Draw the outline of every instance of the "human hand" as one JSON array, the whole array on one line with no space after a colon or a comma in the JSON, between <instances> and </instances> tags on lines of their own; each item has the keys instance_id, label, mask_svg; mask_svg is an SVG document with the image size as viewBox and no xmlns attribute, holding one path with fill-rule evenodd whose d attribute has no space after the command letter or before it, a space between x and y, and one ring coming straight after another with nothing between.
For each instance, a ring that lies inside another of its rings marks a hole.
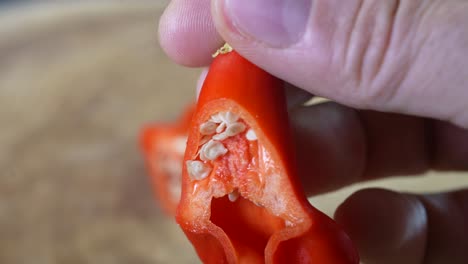
<instances>
[{"instance_id":1,"label":"human hand","mask_svg":"<svg viewBox=\"0 0 468 264\"><path fill-rule=\"evenodd\" d=\"M160 21L160 44L174 61L188 66L207 66L210 62L212 53L226 41L245 57L262 68L307 92L288 87L296 102L290 110L291 121L296 133L300 173L304 188L310 195L328 191L359 181L398 175L420 174L430 169L449 170L468 170L468 45L468 1L460 0L435 1L357 0L342 1L334 0L213 0L173 0ZM467 263L468 257L468 190L434 195L413 195L377 189L358 191L338 208L335 217L346 229L359 248L363 261L371 263ZM323 96L338 102L303 107L301 103L311 94Z\"/></svg>"}]
</instances>

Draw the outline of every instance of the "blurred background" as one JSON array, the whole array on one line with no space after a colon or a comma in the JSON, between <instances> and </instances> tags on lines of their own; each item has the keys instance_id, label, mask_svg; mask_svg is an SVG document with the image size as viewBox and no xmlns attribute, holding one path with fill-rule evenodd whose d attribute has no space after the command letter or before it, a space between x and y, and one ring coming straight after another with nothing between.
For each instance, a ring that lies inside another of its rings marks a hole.
<instances>
[{"instance_id":1,"label":"blurred background","mask_svg":"<svg viewBox=\"0 0 468 264\"><path fill-rule=\"evenodd\" d=\"M174 222L164 216L154 201L142 158L138 149L137 136L142 125L154 121L170 120L178 115L182 107L193 100L195 83L200 70L179 67L168 60L157 44L157 20L168 1L0 1L0 264L30 263L38 264L47 263L198 263L192 248ZM468 185L468 179L455 173L436 174L431 172L424 178L403 178L368 183L311 199L314 205L330 214L347 195L359 188L371 186L380 186L403 191L430 192Z\"/></svg>"},{"instance_id":2,"label":"blurred background","mask_svg":"<svg viewBox=\"0 0 468 264\"><path fill-rule=\"evenodd\" d=\"M154 201L138 146L137 137L141 126L146 123L174 118L185 104L193 99L198 70L191 70L176 66L167 59L157 44L157 21L167 1L20 1L0 4L0 250L0 264L32 263L37 264L48 263L197 263L194 252L173 221L164 217Z\"/></svg>"}]
</instances>

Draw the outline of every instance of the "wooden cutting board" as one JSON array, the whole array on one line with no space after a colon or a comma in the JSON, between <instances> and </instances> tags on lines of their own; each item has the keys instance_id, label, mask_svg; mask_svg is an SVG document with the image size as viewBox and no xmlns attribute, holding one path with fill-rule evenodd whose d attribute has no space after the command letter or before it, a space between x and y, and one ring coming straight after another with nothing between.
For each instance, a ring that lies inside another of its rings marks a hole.
<instances>
[{"instance_id":1,"label":"wooden cutting board","mask_svg":"<svg viewBox=\"0 0 468 264\"><path fill-rule=\"evenodd\" d=\"M75 2L29 4L0 10L0 263L68 263L132 264L153 263L198 263L193 250L174 222L164 217L154 202L137 144L138 129L147 122L173 119L185 104L193 100L195 83L199 71L178 67L169 61L158 46L156 37L157 21L167 1L73 1ZM404 179L369 183L364 186L381 186L408 191L432 191L468 185L468 178L453 174L433 175L424 180ZM341 191L311 199L315 205L329 214L349 194L364 185L356 185Z\"/></svg>"},{"instance_id":2,"label":"wooden cutting board","mask_svg":"<svg viewBox=\"0 0 468 264\"><path fill-rule=\"evenodd\" d=\"M184 105L193 99L198 70L190 70L178 67L169 61L158 46L156 32L158 18L165 3L120 3L109 1L98 4L40 4L17 7L0 13L0 263L33 263L37 264L64 263L197 263L193 250L174 222L162 216L153 199L137 144L137 136L142 125L148 122L173 118Z\"/></svg>"}]
</instances>

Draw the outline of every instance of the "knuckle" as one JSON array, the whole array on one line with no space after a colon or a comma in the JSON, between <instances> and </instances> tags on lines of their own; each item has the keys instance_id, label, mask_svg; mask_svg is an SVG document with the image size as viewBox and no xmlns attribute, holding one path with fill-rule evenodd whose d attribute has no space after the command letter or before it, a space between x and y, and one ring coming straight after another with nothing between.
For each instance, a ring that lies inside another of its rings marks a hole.
<instances>
[{"instance_id":1,"label":"knuckle","mask_svg":"<svg viewBox=\"0 0 468 264\"><path fill-rule=\"evenodd\" d=\"M408 65L410 39L406 36L413 23L412 13L417 6L417 1L393 0L384 1L374 0L361 1L344 32L348 36L345 40L344 50L340 53L344 56L338 61L341 72L346 76L347 81L353 83L355 98L355 103L365 108L370 107L374 108L393 100L406 76L406 72Z\"/></svg>"}]
</instances>

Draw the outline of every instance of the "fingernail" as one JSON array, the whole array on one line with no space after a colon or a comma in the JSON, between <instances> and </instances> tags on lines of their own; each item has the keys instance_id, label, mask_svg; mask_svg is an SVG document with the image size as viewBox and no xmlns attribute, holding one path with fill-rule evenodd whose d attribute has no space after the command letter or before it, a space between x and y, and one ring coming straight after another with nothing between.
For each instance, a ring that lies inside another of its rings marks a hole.
<instances>
[{"instance_id":1,"label":"fingernail","mask_svg":"<svg viewBox=\"0 0 468 264\"><path fill-rule=\"evenodd\" d=\"M225 0L224 7L224 14L232 26L241 34L248 38L254 39L257 41L262 42L272 47L281 47L291 45L295 43L301 38L305 31L309 16L311 7L311 0Z\"/></svg>"}]
</instances>

